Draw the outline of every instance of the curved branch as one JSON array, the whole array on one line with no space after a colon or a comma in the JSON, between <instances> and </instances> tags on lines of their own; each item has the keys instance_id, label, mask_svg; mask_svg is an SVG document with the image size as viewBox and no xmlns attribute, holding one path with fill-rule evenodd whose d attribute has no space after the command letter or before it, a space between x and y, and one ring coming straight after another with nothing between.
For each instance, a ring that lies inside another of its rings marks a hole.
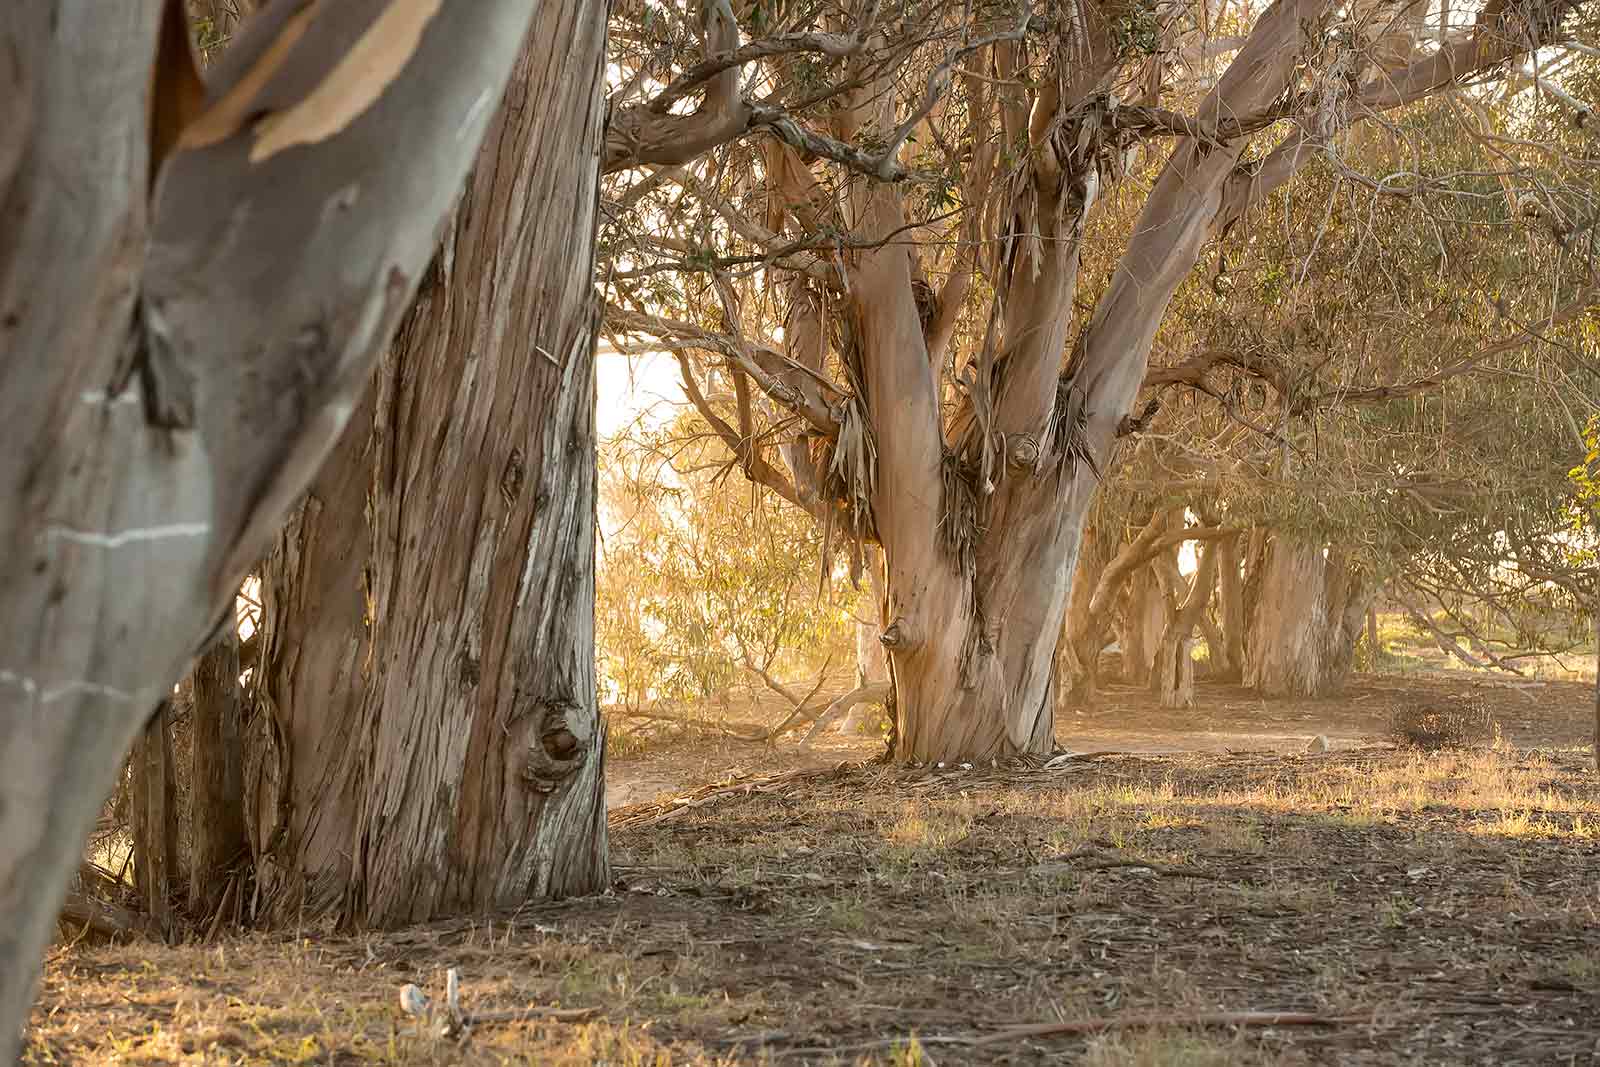
<instances>
[{"instance_id":1,"label":"curved branch","mask_svg":"<svg viewBox=\"0 0 1600 1067\"><path fill-rule=\"evenodd\" d=\"M1524 0L1519 4L1492 4L1484 8L1476 28L1448 42L1436 52L1408 65L1384 71L1363 85L1354 96L1344 119L1345 128L1383 112L1414 102L1557 41L1564 18L1577 8L1581 0ZM1292 178L1335 131L1314 132L1309 119L1297 131L1287 137L1256 164L1236 172L1227 183L1214 225L1220 231L1232 225L1251 205L1268 196ZM1526 31L1515 36L1507 31L1513 14Z\"/></svg>"},{"instance_id":2,"label":"curved branch","mask_svg":"<svg viewBox=\"0 0 1600 1067\"><path fill-rule=\"evenodd\" d=\"M714 410L695 380L690 362L682 347L671 349L678 362L685 392L697 410L732 452L748 478L770 489L803 511L811 511L802 500L792 484L778 469L765 460L755 442L743 436Z\"/></svg>"}]
</instances>

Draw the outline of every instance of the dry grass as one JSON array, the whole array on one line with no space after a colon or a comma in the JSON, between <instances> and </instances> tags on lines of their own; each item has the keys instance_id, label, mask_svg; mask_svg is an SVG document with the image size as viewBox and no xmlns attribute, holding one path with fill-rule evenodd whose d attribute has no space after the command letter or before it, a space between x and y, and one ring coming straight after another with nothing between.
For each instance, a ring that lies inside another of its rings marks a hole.
<instances>
[{"instance_id":1,"label":"dry grass","mask_svg":"<svg viewBox=\"0 0 1600 1067\"><path fill-rule=\"evenodd\" d=\"M66 951L51 959L28 1046L28 1063L601 1064L1010 1064L1177 1065L1359 1063L1543 1064L1593 1061L1600 1033L1593 1007L1600 994L1600 784L1579 752L1534 755L1506 748L1429 755L1371 748L1322 756L1239 754L1103 758L1055 772L909 772L862 768L794 775L683 810L641 804L612 812L617 884L608 896L380 936L245 937L214 948L134 946ZM460 967L469 1011L526 1011L525 1020L486 1024L459 1044L425 1037L398 1012L397 991L407 981L437 990L448 966ZM971 1043L1009 1024L1102 1019L1153 1012L1164 1024L1095 1034ZM1325 1026L1195 1027L1184 1017L1216 1011L1301 1011L1347 1020ZM591 1008L586 1021L538 1015Z\"/></svg>"}]
</instances>

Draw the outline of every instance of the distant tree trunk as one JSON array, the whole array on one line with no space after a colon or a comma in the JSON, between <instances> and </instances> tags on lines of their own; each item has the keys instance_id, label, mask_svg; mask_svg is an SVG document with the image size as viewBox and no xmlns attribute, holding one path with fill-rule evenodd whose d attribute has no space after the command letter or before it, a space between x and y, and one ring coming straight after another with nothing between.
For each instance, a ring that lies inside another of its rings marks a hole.
<instances>
[{"instance_id":1,"label":"distant tree trunk","mask_svg":"<svg viewBox=\"0 0 1600 1067\"><path fill-rule=\"evenodd\" d=\"M1245 634L1247 627L1242 590L1240 538L1236 536L1220 542L1218 546L1218 574L1219 626L1222 646L1213 650L1216 658L1216 679L1220 681L1239 682L1243 676L1245 661Z\"/></svg>"},{"instance_id":2,"label":"distant tree trunk","mask_svg":"<svg viewBox=\"0 0 1600 1067\"><path fill-rule=\"evenodd\" d=\"M173 932L172 892L178 872L178 827L175 772L171 732L171 701L163 701L134 744L131 766L131 835L135 883L146 914L165 935Z\"/></svg>"},{"instance_id":3,"label":"distant tree trunk","mask_svg":"<svg viewBox=\"0 0 1600 1067\"><path fill-rule=\"evenodd\" d=\"M856 627L857 668L855 689L859 691L871 691L871 687L888 684L889 670L885 651L880 639L882 632L883 585L880 553L870 547L865 550L864 568L867 572L872 597L872 619L867 621L858 621ZM839 727L839 733L849 736L859 735L867 721L866 716L872 705L870 701L861 701L853 706Z\"/></svg>"},{"instance_id":4,"label":"distant tree trunk","mask_svg":"<svg viewBox=\"0 0 1600 1067\"><path fill-rule=\"evenodd\" d=\"M597 0L542 6L444 245L379 371L375 392L358 415L266 569L270 601L261 683L290 755L279 771L273 891L283 914L334 909L354 923L387 925L601 889L607 884L602 732L594 680L594 346L597 312L590 276L597 206L605 5Z\"/></svg>"},{"instance_id":5,"label":"distant tree trunk","mask_svg":"<svg viewBox=\"0 0 1600 1067\"><path fill-rule=\"evenodd\" d=\"M1085 530L1076 569L1072 578L1061 642L1057 650L1058 708L1092 706L1098 695L1100 654L1104 646L1101 624L1091 610L1093 597L1108 563L1104 540L1094 527Z\"/></svg>"},{"instance_id":6,"label":"distant tree trunk","mask_svg":"<svg viewBox=\"0 0 1600 1067\"><path fill-rule=\"evenodd\" d=\"M1171 708L1192 707L1194 703L1193 631L1207 607L1216 584L1216 571L1219 554L1219 544L1207 543L1202 550L1198 567L1184 599L1161 637L1151 677L1151 687L1162 706Z\"/></svg>"},{"instance_id":7,"label":"distant tree trunk","mask_svg":"<svg viewBox=\"0 0 1600 1067\"><path fill-rule=\"evenodd\" d=\"M1219 526L1185 527L1180 512L1155 514L1134 537L1111 554L1109 544L1091 543L1089 563L1079 565L1068 607L1075 620L1067 629L1066 640L1071 642L1070 658L1080 673L1074 680L1065 700L1080 704L1091 702L1098 677L1098 664L1117 601L1123 598L1124 589L1140 575L1147 579L1163 565L1176 572L1172 553L1186 540L1207 542L1237 536L1237 530ZM1159 602L1161 628L1147 634L1133 634L1137 662L1145 664L1142 674L1136 668L1134 676L1148 679L1149 666L1154 663L1154 649L1165 629L1167 606ZM1123 659L1127 663L1128 609L1126 605L1117 626L1124 640Z\"/></svg>"},{"instance_id":8,"label":"distant tree trunk","mask_svg":"<svg viewBox=\"0 0 1600 1067\"><path fill-rule=\"evenodd\" d=\"M189 907L198 917L209 916L216 908L230 878L236 874L250 851L246 834L243 783L243 739L238 636L231 622L216 643L197 661L192 677L190 816Z\"/></svg>"},{"instance_id":9,"label":"distant tree trunk","mask_svg":"<svg viewBox=\"0 0 1600 1067\"><path fill-rule=\"evenodd\" d=\"M1335 694L1343 685L1352 669L1355 646L1373 593L1365 577L1352 570L1342 550L1325 550L1322 545L1275 534L1267 543L1251 629L1246 684L1271 697L1320 697Z\"/></svg>"},{"instance_id":10,"label":"distant tree trunk","mask_svg":"<svg viewBox=\"0 0 1600 1067\"><path fill-rule=\"evenodd\" d=\"M1376 670L1381 662L1382 651L1377 612L1377 599L1375 595L1367 606L1366 631L1366 640L1371 669Z\"/></svg>"},{"instance_id":11,"label":"distant tree trunk","mask_svg":"<svg viewBox=\"0 0 1600 1067\"><path fill-rule=\"evenodd\" d=\"M1168 621L1167 600L1161 588L1154 563L1140 569L1130 580L1120 631L1124 683L1141 687L1148 685L1160 642Z\"/></svg>"}]
</instances>

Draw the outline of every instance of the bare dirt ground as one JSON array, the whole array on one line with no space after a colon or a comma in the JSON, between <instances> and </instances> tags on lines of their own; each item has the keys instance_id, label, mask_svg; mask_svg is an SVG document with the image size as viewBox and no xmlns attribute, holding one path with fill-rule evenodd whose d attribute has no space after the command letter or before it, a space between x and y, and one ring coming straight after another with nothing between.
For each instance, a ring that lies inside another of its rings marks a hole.
<instances>
[{"instance_id":1,"label":"bare dirt ground","mask_svg":"<svg viewBox=\"0 0 1600 1067\"><path fill-rule=\"evenodd\" d=\"M1142 687L1106 685L1096 708L1058 715L1057 743L1076 753L1109 750L1139 754L1247 751L1301 753L1320 734L1334 751L1388 741L1390 719L1397 708L1434 695L1479 696L1494 709L1508 743L1524 749L1565 748L1593 743L1593 683L1562 681L1537 682L1507 681L1467 672L1444 670L1421 676L1359 675L1335 699L1267 701L1243 687L1201 684L1196 708L1176 710L1160 707ZM609 808L669 798L673 793L724 777L836 765L843 760L869 759L883 751L880 739L865 737L847 738L830 729L802 751L792 735L778 746L752 744L702 729L659 737L640 751L609 759L607 787ZM790 709L770 697L760 697L729 710L743 728L780 723ZM821 701L838 694L825 689Z\"/></svg>"},{"instance_id":2,"label":"bare dirt ground","mask_svg":"<svg viewBox=\"0 0 1600 1067\"><path fill-rule=\"evenodd\" d=\"M817 752L683 738L612 763L618 791L667 793L661 802L621 804L610 813L616 884L604 896L382 935L244 935L213 946L62 948L51 958L28 1044L28 1063L1047 1064L1600 1064L1600 780L1591 767L1592 691L1580 685L1480 690L1503 720L1505 741L1495 749L1425 755L1381 743L1392 705L1432 686L1457 691L1467 680L1370 678L1337 701L1263 705L1241 691L1202 688L1202 708L1175 715L1117 690L1097 713L1063 723L1059 740L1072 751L1119 750L1047 770L891 769L858 762L876 743L831 741ZM439 990L445 967L460 967L466 1010L491 1014L459 1042L423 1035L395 1007L403 982ZM1326 755L1303 751L1318 732L1334 743Z\"/></svg>"}]
</instances>

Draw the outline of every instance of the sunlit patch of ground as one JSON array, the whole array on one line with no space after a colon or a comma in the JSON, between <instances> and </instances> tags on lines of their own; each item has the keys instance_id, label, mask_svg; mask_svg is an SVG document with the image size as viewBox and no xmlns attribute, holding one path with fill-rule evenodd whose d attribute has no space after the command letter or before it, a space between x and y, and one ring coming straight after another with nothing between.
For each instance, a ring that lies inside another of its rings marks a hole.
<instances>
[{"instance_id":1,"label":"sunlit patch of ground","mask_svg":"<svg viewBox=\"0 0 1600 1067\"><path fill-rule=\"evenodd\" d=\"M386 935L249 937L206 949L132 946L64 951L50 961L28 1048L29 1063L1037 1064L1545 1064L1594 1062L1600 1050L1600 785L1587 752L1509 748L1428 756L1373 747L1324 755L1259 753L1113 756L1071 763L1063 771L907 771L868 767L791 771L693 791L680 803L622 806L611 813L616 885L608 896ZM404 982L438 990L449 966L459 967L468 1011L526 1014L483 1025L458 1044L420 1035L396 1006ZM1066 1035L1007 1030L1025 1024L1099 1024L1133 1019L1149 1024ZM1258 1012L1298 1013L1264 1026Z\"/></svg>"}]
</instances>

